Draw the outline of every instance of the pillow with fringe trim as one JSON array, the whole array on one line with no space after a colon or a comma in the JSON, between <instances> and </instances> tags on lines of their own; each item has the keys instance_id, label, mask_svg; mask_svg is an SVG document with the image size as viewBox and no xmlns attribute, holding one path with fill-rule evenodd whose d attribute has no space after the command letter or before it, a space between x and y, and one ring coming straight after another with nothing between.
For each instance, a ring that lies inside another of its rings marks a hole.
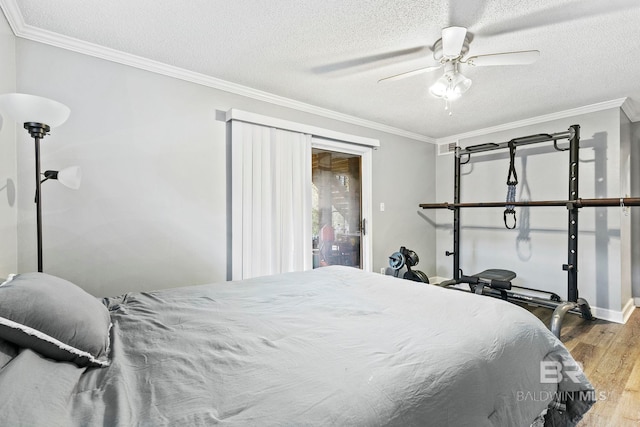
<instances>
[{"instance_id":1,"label":"pillow with fringe trim","mask_svg":"<svg viewBox=\"0 0 640 427\"><path fill-rule=\"evenodd\" d=\"M101 301L67 280L43 273L27 273L17 275L0 286L0 338L12 343L20 347L29 348L44 356L55 360L72 362L81 367L89 366L100 367L108 366L111 322L109 312Z\"/></svg>"}]
</instances>

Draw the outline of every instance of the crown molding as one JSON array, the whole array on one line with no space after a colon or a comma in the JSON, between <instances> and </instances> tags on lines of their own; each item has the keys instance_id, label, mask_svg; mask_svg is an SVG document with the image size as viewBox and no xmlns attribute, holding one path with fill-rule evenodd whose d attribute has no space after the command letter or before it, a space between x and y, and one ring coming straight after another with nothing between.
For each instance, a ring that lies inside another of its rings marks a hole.
<instances>
[{"instance_id":1,"label":"crown molding","mask_svg":"<svg viewBox=\"0 0 640 427\"><path fill-rule=\"evenodd\" d=\"M632 122L636 122L640 121L640 112L635 106L634 102L629 98L625 98L625 100L622 105L621 108L630 120Z\"/></svg>"},{"instance_id":2,"label":"crown molding","mask_svg":"<svg viewBox=\"0 0 640 427\"><path fill-rule=\"evenodd\" d=\"M17 37L49 45L98 58L186 81L261 101L332 119L383 132L424 142L435 143L434 139L424 135L408 131L335 111L234 83L206 75L102 46L31 26L26 24L15 0L0 0L0 7L4 12L12 30Z\"/></svg>"},{"instance_id":3,"label":"crown molding","mask_svg":"<svg viewBox=\"0 0 640 427\"><path fill-rule=\"evenodd\" d=\"M17 5L15 0L0 0L0 8L3 12L12 30L16 34L16 29L17 29L25 25L23 17Z\"/></svg>"},{"instance_id":4,"label":"crown molding","mask_svg":"<svg viewBox=\"0 0 640 427\"><path fill-rule=\"evenodd\" d=\"M460 140L578 115L605 110L611 108L621 108L632 122L640 121L640 112L629 98L622 98L535 117L477 130L438 138L434 138L335 111L234 83L206 75L102 46L34 27L26 24L15 0L0 0L0 7L4 13L14 34L18 37L110 61L219 90L307 113L415 140L438 145L456 143Z\"/></svg>"},{"instance_id":5,"label":"crown molding","mask_svg":"<svg viewBox=\"0 0 640 427\"><path fill-rule=\"evenodd\" d=\"M569 117L615 108L621 108L624 110L626 104L628 109L632 108L628 98L620 98L562 111L539 116L495 126L449 136L436 139L436 145L440 145L452 143L456 143L462 139L470 138L532 125ZM634 121L630 115L629 118ZM627 110L624 111L628 115Z\"/></svg>"}]
</instances>

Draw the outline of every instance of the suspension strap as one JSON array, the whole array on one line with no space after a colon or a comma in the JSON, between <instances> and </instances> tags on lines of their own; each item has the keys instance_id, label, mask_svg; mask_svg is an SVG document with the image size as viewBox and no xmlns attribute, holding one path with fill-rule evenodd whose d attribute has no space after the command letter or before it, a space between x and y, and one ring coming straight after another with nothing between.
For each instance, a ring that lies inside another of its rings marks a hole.
<instances>
[{"instance_id":1,"label":"suspension strap","mask_svg":"<svg viewBox=\"0 0 640 427\"><path fill-rule=\"evenodd\" d=\"M512 203L516 201L516 187L518 183L517 173L515 167L515 155L516 147L512 140L508 143L510 154L510 162L507 180L507 192L505 209L503 216L505 227L508 229L515 229L516 223L515 207ZM510 227L508 219L509 216L512 216L512 224Z\"/></svg>"}]
</instances>

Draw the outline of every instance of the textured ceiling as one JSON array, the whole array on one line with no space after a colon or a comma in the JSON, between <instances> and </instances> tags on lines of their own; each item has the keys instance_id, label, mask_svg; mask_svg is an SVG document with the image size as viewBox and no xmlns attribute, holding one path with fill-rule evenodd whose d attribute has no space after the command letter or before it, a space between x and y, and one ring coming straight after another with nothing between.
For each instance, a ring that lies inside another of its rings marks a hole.
<instances>
[{"instance_id":1,"label":"textured ceiling","mask_svg":"<svg viewBox=\"0 0 640 427\"><path fill-rule=\"evenodd\" d=\"M167 64L287 98L433 138L438 138L629 96L636 111L640 105L640 0L373 0L190 0L186 1L164 0L2 0L3 7L21 11L23 24ZM427 88L441 75L441 71L413 76L399 81L376 83L380 78L434 64L431 49L443 26L465 26L473 36L468 55L537 49L542 55L533 65L472 68L462 64L461 71L474 81L471 89L452 105L452 116L444 108L444 102L429 95Z\"/></svg>"}]
</instances>

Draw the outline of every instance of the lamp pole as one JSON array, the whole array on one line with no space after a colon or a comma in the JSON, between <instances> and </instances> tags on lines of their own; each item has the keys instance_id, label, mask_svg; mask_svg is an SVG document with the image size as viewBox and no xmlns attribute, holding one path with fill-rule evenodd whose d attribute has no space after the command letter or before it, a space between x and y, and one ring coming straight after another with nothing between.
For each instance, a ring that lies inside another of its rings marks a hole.
<instances>
[{"instance_id":1,"label":"lamp pole","mask_svg":"<svg viewBox=\"0 0 640 427\"><path fill-rule=\"evenodd\" d=\"M34 139L35 143L35 170L36 186L35 201L36 205L37 247L37 254L38 272L43 272L43 261L42 238L42 213L40 196L41 194L41 182L40 178L41 174L40 157L40 140L49 132L50 128L48 125L41 123L28 122L24 123L24 127Z\"/></svg>"},{"instance_id":2,"label":"lamp pole","mask_svg":"<svg viewBox=\"0 0 640 427\"><path fill-rule=\"evenodd\" d=\"M40 152L40 141L49 132L51 127L61 126L69 117L70 109L65 105L53 100L33 95L21 93L0 94L0 112L10 118L17 123L21 123L35 141L35 157L36 191L35 198L37 217L37 252L38 272L43 272L42 223L42 216L40 195L41 191ZM76 189L79 183L79 169L76 169L73 181Z\"/></svg>"}]
</instances>

